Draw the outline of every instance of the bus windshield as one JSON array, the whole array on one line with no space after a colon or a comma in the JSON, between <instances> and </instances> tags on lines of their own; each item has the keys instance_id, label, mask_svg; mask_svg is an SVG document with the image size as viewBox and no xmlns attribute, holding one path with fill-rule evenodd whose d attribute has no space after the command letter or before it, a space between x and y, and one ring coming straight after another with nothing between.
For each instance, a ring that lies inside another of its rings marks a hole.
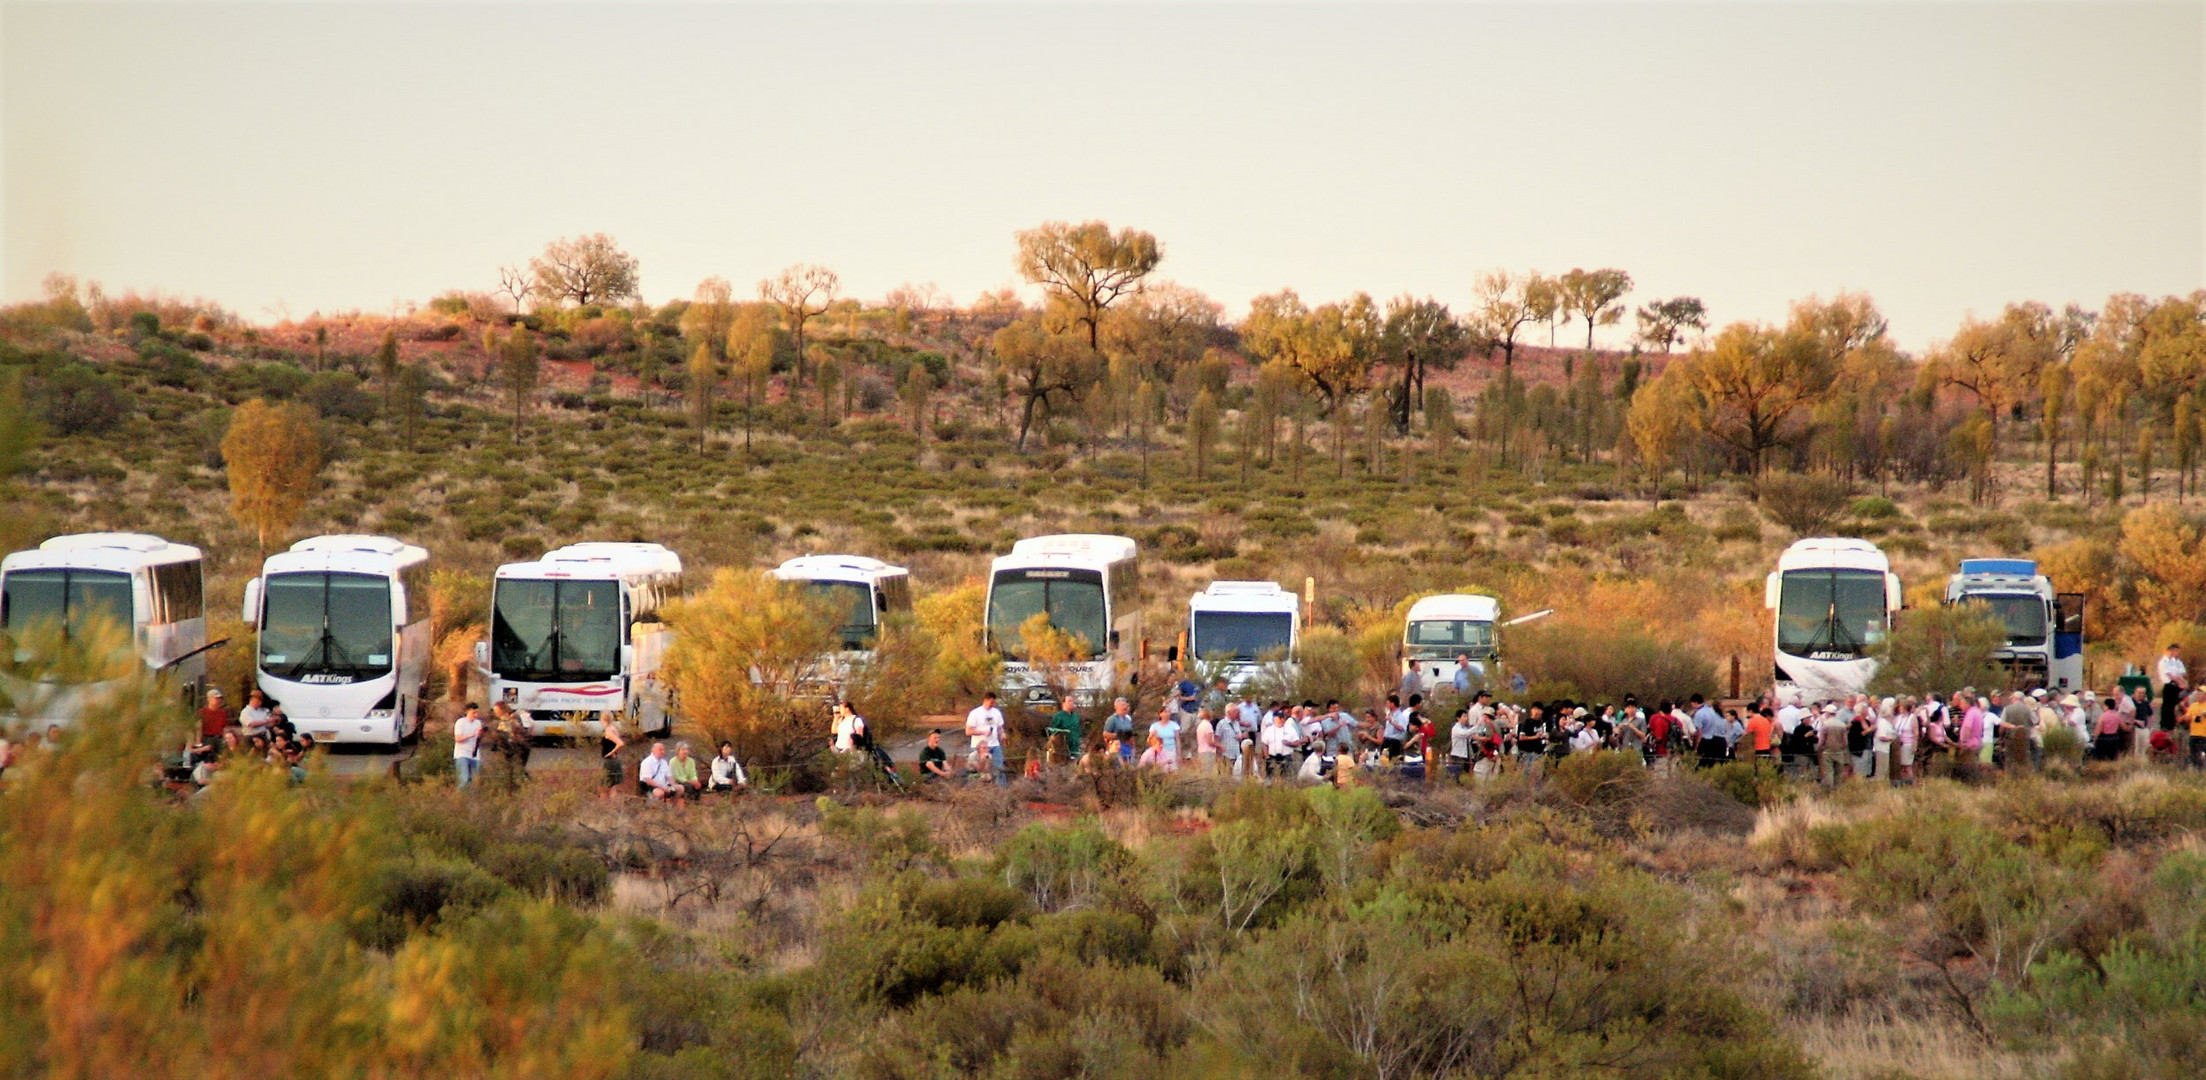
<instances>
[{"instance_id":1,"label":"bus windshield","mask_svg":"<svg viewBox=\"0 0 2206 1080\"><path fill-rule=\"evenodd\" d=\"M132 625L133 602L130 575L124 572L80 569L55 568L16 570L7 574L0 588L0 628L17 635L41 623L58 623L65 634L77 635L95 620L108 619L127 629Z\"/></svg>"},{"instance_id":2,"label":"bus windshield","mask_svg":"<svg viewBox=\"0 0 2206 1080\"><path fill-rule=\"evenodd\" d=\"M1776 626L1776 646L1783 653L1815 660L1853 661L1868 655L1870 647L1882 639L1887 627L1886 575L1874 570L1828 568L1785 572L1781 580Z\"/></svg>"},{"instance_id":3,"label":"bus windshield","mask_svg":"<svg viewBox=\"0 0 2206 1080\"><path fill-rule=\"evenodd\" d=\"M1192 615L1188 650L1195 657L1208 660L1220 659L1250 661L1285 657L1290 649L1293 626L1292 617L1285 613L1197 612Z\"/></svg>"},{"instance_id":4,"label":"bus windshield","mask_svg":"<svg viewBox=\"0 0 2206 1080\"><path fill-rule=\"evenodd\" d=\"M260 642L260 669L283 680L346 683L386 675L393 667L393 612L390 580L380 575L333 572L300 572L269 575L264 581Z\"/></svg>"},{"instance_id":5,"label":"bus windshield","mask_svg":"<svg viewBox=\"0 0 2206 1080\"><path fill-rule=\"evenodd\" d=\"M877 631L872 588L864 583L840 581L811 581L805 583L804 589L807 599L823 606L836 621L841 647L847 650L871 648Z\"/></svg>"},{"instance_id":6,"label":"bus windshield","mask_svg":"<svg viewBox=\"0 0 2206 1080\"><path fill-rule=\"evenodd\" d=\"M1963 601L1978 601L1986 604L2007 628L2009 645L2021 647L2036 647L2044 645L2047 639L2047 624L2046 601L2038 595L1966 595Z\"/></svg>"},{"instance_id":7,"label":"bus windshield","mask_svg":"<svg viewBox=\"0 0 2206 1080\"><path fill-rule=\"evenodd\" d=\"M992 583L987 614L987 628L997 649L1008 654L1021 650L1020 626L1035 614L1046 614L1053 628L1073 636L1086 648L1072 659L1091 660L1108 646L1108 619L1103 580L1100 571L1076 569L1026 569L998 571Z\"/></svg>"},{"instance_id":8,"label":"bus windshield","mask_svg":"<svg viewBox=\"0 0 2206 1080\"><path fill-rule=\"evenodd\" d=\"M611 679L619 674L622 630L617 581L590 581L502 579L496 582L492 634L492 670L499 676L520 681L565 682Z\"/></svg>"},{"instance_id":9,"label":"bus windshield","mask_svg":"<svg viewBox=\"0 0 2206 1080\"><path fill-rule=\"evenodd\" d=\"M1468 656L1473 659L1488 659L1494 652L1495 635L1493 623L1485 621L1455 620L1422 620L1408 625L1405 641L1405 656L1411 660L1451 661L1460 656Z\"/></svg>"}]
</instances>

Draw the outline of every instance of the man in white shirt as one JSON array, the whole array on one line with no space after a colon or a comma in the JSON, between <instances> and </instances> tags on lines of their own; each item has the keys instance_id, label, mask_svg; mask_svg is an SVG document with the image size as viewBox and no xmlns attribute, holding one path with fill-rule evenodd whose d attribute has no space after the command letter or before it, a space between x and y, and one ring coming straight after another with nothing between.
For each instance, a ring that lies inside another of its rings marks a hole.
<instances>
[{"instance_id":1,"label":"man in white shirt","mask_svg":"<svg viewBox=\"0 0 2206 1080\"><path fill-rule=\"evenodd\" d=\"M1276 712L1269 716L1260 736L1266 758L1267 776L1281 776L1292 772L1292 759L1296 736L1288 729L1286 713Z\"/></svg>"},{"instance_id":2,"label":"man in white shirt","mask_svg":"<svg viewBox=\"0 0 2206 1080\"><path fill-rule=\"evenodd\" d=\"M2188 690L2187 668L2180 655L2180 644L2170 643L2158 664L2158 673L2161 683L2160 729L2170 731L2174 730L2178 705Z\"/></svg>"},{"instance_id":3,"label":"man in white shirt","mask_svg":"<svg viewBox=\"0 0 2206 1080\"><path fill-rule=\"evenodd\" d=\"M1005 774L1002 736L1006 719L997 704L997 696L991 692L984 694L981 704L967 714L965 730L969 740L976 751L985 749L994 781L999 784L1008 784L1008 779Z\"/></svg>"},{"instance_id":4,"label":"man in white shirt","mask_svg":"<svg viewBox=\"0 0 2206 1080\"><path fill-rule=\"evenodd\" d=\"M480 743L484 727L480 712L480 705L469 703L454 724L453 732L456 787L463 789L472 783L480 769Z\"/></svg>"},{"instance_id":5,"label":"man in white shirt","mask_svg":"<svg viewBox=\"0 0 2206 1080\"><path fill-rule=\"evenodd\" d=\"M1789 703L1777 708L1774 718L1780 734L1788 734L1794 731L1797 726L1807 715L1806 710L1796 704Z\"/></svg>"},{"instance_id":6,"label":"man in white shirt","mask_svg":"<svg viewBox=\"0 0 2206 1080\"><path fill-rule=\"evenodd\" d=\"M672 780L670 763L667 759L664 742L654 742L648 755L640 764L638 774L639 783L648 797L655 799L674 798L682 793Z\"/></svg>"}]
</instances>

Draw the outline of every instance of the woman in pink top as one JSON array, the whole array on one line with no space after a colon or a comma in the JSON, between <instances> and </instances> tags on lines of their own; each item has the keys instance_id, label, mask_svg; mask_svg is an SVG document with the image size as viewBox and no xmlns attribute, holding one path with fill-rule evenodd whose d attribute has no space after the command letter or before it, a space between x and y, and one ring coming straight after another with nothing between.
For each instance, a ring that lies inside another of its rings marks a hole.
<instances>
[{"instance_id":1,"label":"woman in pink top","mask_svg":"<svg viewBox=\"0 0 2206 1080\"><path fill-rule=\"evenodd\" d=\"M1961 724L1959 736L1959 745L1964 755L1974 755L1983 744L1984 734L1984 713L1980 706L1971 703L1966 710Z\"/></svg>"},{"instance_id":2,"label":"woman in pink top","mask_svg":"<svg viewBox=\"0 0 2206 1080\"><path fill-rule=\"evenodd\" d=\"M2118 760L2129 739L2127 730L2131 721L2118 709L2116 699L2105 699L2104 708L2097 721L2093 750L2095 760L2108 761Z\"/></svg>"},{"instance_id":3,"label":"woman in pink top","mask_svg":"<svg viewBox=\"0 0 2206 1080\"><path fill-rule=\"evenodd\" d=\"M1208 709L1203 709L1199 712L1196 727L1196 738L1198 758L1198 772L1203 775L1212 775L1215 771L1219 745L1214 722Z\"/></svg>"}]
</instances>

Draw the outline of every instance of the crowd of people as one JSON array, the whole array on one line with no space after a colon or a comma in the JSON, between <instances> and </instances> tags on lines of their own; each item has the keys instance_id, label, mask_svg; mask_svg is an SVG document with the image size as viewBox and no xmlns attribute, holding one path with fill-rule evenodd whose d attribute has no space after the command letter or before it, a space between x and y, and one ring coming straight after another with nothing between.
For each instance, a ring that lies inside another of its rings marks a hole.
<instances>
[{"instance_id":1,"label":"crowd of people","mask_svg":"<svg viewBox=\"0 0 2206 1080\"><path fill-rule=\"evenodd\" d=\"M260 762L285 769L296 783L307 778L307 760L318 744L311 734L299 731L278 703L272 701L257 687L249 693L244 708L232 713L222 689L209 689L198 713L196 737L186 742L168 778L179 786L187 785L195 796L214 786L224 769L244 761Z\"/></svg>"},{"instance_id":2,"label":"crowd of people","mask_svg":"<svg viewBox=\"0 0 2206 1080\"><path fill-rule=\"evenodd\" d=\"M1063 765L1087 772L1118 768L1202 774L1245 780L1340 781L1358 770L1413 779L1481 777L1520 772L1535 776L1572 754L1607 750L1636 755L1647 768L1699 767L1745 760L1828 786L1852 779L1906 783L1924 775L1963 775L2045 766L2048 736L2072 764L2134 755L2206 768L2206 689L2191 688L2177 648L2171 645L2158 670L2163 689L2158 710L2146 686L2099 695L2041 689L1892 696L1842 695L1833 699L1781 704L1773 698L1727 707L1696 694L1684 702L1643 703L1629 695L1616 704L1556 700L1503 705L1485 690L1456 695L1443 688L1444 710L1407 686L1359 713L1336 701L1260 701L1219 681L1206 691L1181 682L1153 719L1140 724L1126 699L1117 699L1092 735L1080 714L1061 705L1047 718L1039 754L1028 761L1028 773ZM940 729L930 733L917 765L922 782L966 777L1007 784L1004 713L991 693L965 717L967 752L960 761L948 755ZM838 734L837 750L860 750Z\"/></svg>"}]
</instances>

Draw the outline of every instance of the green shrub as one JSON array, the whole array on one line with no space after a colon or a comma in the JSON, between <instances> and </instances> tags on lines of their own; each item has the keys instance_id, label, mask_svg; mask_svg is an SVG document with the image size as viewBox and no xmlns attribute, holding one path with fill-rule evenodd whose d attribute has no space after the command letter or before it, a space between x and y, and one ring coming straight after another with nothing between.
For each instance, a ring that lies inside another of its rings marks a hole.
<instances>
[{"instance_id":1,"label":"green shrub","mask_svg":"<svg viewBox=\"0 0 2206 1080\"><path fill-rule=\"evenodd\" d=\"M1731 761L1698 771L1694 775L1713 788L1749 808L1765 808L1787 800L1795 794L1791 784L1771 766L1750 761Z\"/></svg>"}]
</instances>

